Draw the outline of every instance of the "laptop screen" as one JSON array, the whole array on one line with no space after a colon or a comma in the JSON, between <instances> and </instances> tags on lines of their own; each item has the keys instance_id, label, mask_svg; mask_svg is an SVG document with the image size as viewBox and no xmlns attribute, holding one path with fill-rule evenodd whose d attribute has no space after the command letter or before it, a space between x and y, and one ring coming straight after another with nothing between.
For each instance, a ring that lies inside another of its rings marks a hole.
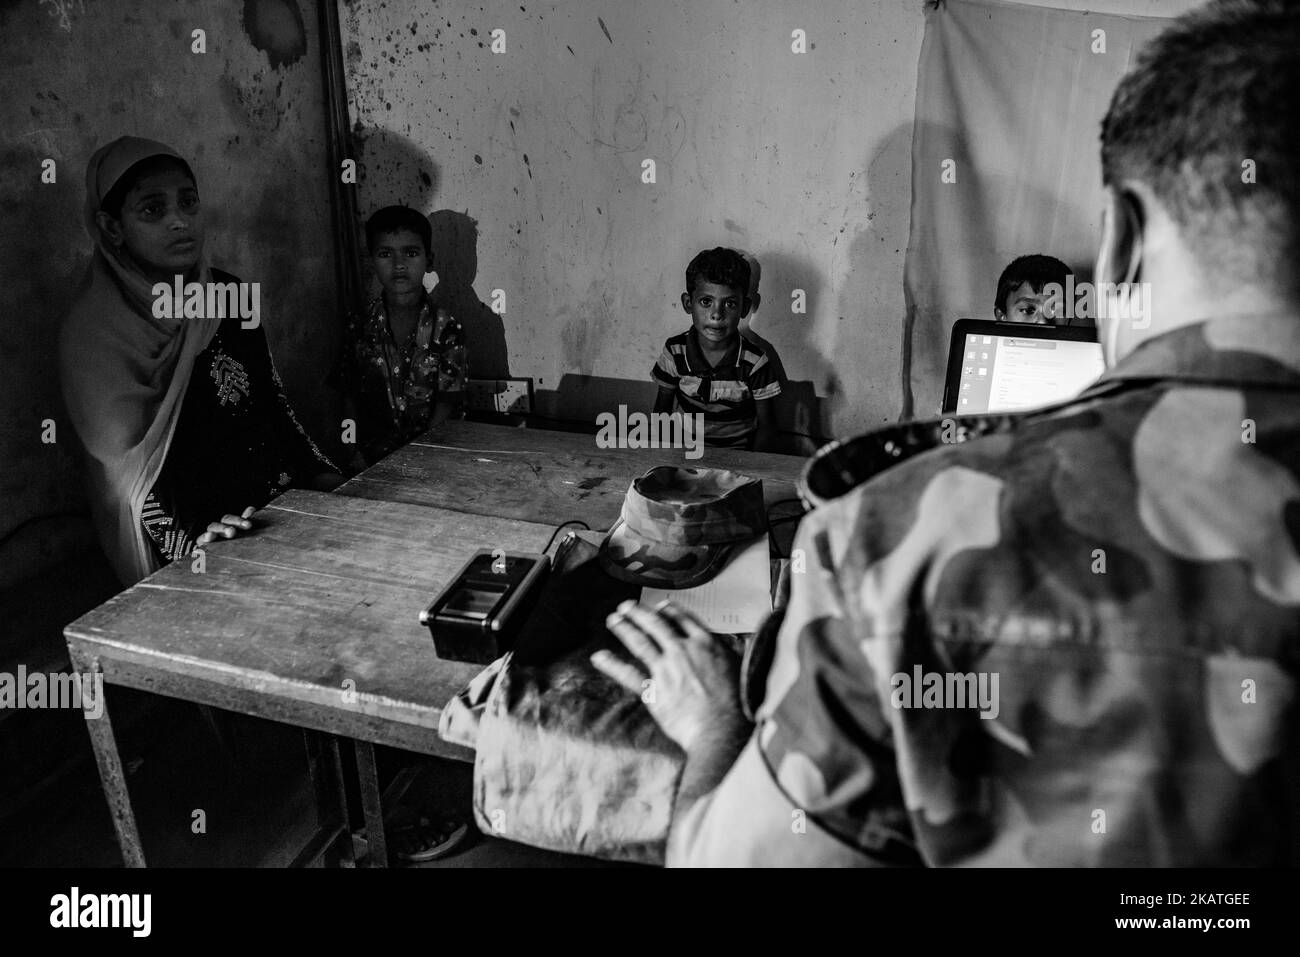
<instances>
[{"instance_id":1,"label":"laptop screen","mask_svg":"<svg viewBox=\"0 0 1300 957\"><path fill-rule=\"evenodd\" d=\"M1009 412L1035 408L1072 398L1094 382L1104 369L1101 347L1095 340L1095 328L1059 327L959 320L953 331L943 411L956 413Z\"/></svg>"}]
</instances>

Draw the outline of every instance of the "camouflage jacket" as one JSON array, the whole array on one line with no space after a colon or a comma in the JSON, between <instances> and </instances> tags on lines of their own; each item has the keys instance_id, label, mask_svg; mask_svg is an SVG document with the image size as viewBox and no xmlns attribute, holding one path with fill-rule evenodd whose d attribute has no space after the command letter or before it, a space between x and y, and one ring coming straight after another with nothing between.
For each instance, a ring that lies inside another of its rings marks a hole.
<instances>
[{"instance_id":1,"label":"camouflage jacket","mask_svg":"<svg viewBox=\"0 0 1300 957\"><path fill-rule=\"evenodd\" d=\"M841 455L810 462L805 483L848 487L804 518L795 544L793 584L754 734L720 786L675 824L669 862L678 864L1256 865L1300 862L1300 751L1295 694L1300 642L1300 320L1228 317L1169 332L1143 343L1076 400L1006 420L990 434L916 455L855 486Z\"/></svg>"}]
</instances>

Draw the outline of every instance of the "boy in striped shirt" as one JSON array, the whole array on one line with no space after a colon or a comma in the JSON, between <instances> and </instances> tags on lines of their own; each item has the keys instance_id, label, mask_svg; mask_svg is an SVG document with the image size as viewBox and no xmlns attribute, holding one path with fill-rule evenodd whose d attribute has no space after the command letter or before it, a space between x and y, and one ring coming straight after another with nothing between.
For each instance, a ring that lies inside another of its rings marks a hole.
<instances>
[{"instance_id":1,"label":"boy in striped shirt","mask_svg":"<svg viewBox=\"0 0 1300 957\"><path fill-rule=\"evenodd\" d=\"M738 325L751 307L749 295L751 272L748 262L735 250L720 247L699 253L686 268L686 289L681 298L682 306L693 322L690 330L668 338L651 374L659 388L653 412L703 413L706 445L763 450L771 447L774 435L772 401L781 391L773 350L741 332Z\"/></svg>"}]
</instances>

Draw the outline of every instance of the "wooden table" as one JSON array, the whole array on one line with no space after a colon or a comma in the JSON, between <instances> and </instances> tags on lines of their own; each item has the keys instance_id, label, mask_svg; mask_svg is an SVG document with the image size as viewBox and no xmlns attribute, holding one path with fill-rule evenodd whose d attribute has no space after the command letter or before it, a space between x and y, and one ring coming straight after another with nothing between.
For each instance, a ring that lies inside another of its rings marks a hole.
<instances>
[{"instance_id":1,"label":"wooden table","mask_svg":"<svg viewBox=\"0 0 1300 957\"><path fill-rule=\"evenodd\" d=\"M102 672L106 684L123 685L357 740L363 783L373 783L373 742L427 754L472 760L470 751L443 742L436 733L441 708L482 666L440 660L418 614L483 542L510 550L541 551L553 529L543 524L298 490L283 495L257 514L257 533L207 546L203 573L194 573L190 559L172 563L65 628L74 668L85 675ZM86 720L124 858L129 866L143 866L144 860L106 705L100 719ZM352 847L346 820L334 819L342 789L336 739L328 739L313 756L318 803L328 818L301 861L331 847L346 860ZM376 784L362 789L373 855L386 858Z\"/></svg>"},{"instance_id":2,"label":"wooden table","mask_svg":"<svg viewBox=\"0 0 1300 957\"><path fill-rule=\"evenodd\" d=\"M74 669L84 674L103 673L105 684L123 685L306 728L321 827L297 860L352 859L337 739L355 739L373 863L387 863L373 744L470 761L473 752L444 742L435 733L442 707L481 667L438 659L418 614L479 547L540 552L559 523L577 518L600 530L615 522L630 480L654 465L678 463L732 469L763 478L768 505L795 497L794 484L804 459L706 448L703 459L689 461L680 450L601 450L592 436L456 422L433 430L330 494L291 490L258 513L256 533L207 546L202 573L188 559L172 563L65 628ZM106 703L101 718L86 721L124 859L129 866L143 866L144 858Z\"/></svg>"},{"instance_id":3,"label":"wooden table","mask_svg":"<svg viewBox=\"0 0 1300 957\"><path fill-rule=\"evenodd\" d=\"M705 447L701 459L688 459L681 449L598 449L594 435L508 427L457 421L443 424L395 452L337 489L339 494L443 508L557 525L571 519L586 521L593 529L606 529L616 521L631 481L655 465L700 466L733 470L762 479L767 505L796 498L795 483L807 459L801 457ZM792 504L782 514L799 510Z\"/></svg>"}]
</instances>

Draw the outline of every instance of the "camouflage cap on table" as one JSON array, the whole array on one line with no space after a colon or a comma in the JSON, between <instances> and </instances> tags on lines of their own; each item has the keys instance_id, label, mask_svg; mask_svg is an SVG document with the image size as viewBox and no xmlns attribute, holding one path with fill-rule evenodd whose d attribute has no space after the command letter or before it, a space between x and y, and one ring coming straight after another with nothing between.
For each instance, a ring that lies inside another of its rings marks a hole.
<instances>
[{"instance_id":1,"label":"camouflage cap on table","mask_svg":"<svg viewBox=\"0 0 1300 957\"><path fill-rule=\"evenodd\" d=\"M602 544L600 556L604 569L615 578L637 584L670 589L694 587L711 579L724 565L736 545L750 541L767 530L762 483L758 479L725 470L659 466L633 481L625 498L620 517Z\"/></svg>"}]
</instances>

